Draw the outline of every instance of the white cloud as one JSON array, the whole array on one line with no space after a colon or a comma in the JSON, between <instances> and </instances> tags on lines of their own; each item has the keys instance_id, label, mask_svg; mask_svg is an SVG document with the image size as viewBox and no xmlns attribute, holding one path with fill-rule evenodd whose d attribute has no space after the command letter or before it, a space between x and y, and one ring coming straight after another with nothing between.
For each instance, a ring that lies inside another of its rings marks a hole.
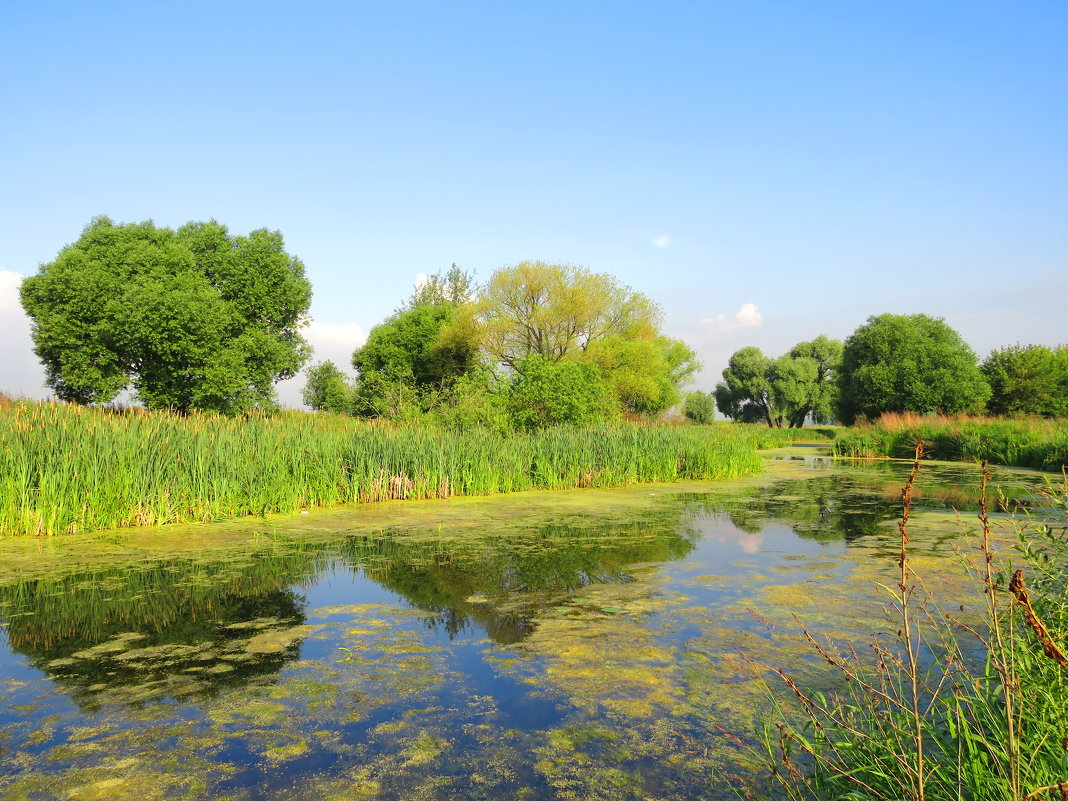
<instances>
[{"instance_id":1,"label":"white cloud","mask_svg":"<svg viewBox=\"0 0 1068 801\"><path fill-rule=\"evenodd\" d=\"M668 248L672 243L672 237L667 234L662 234L652 238L652 243L655 247L662 248Z\"/></svg>"},{"instance_id":2,"label":"white cloud","mask_svg":"<svg viewBox=\"0 0 1068 801\"><path fill-rule=\"evenodd\" d=\"M44 371L33 351L30 319L25 315L19 300L19 288L24 278L21 274L0 268L0 350L4 355L0 360L0 392L24 397L43 398L51 394L44 382Z\"/></svg>"},{"instance_id":3,"label":"white cloud","mask_svg":"<svg viewBox=\"0 0 1068 801\"><path fill-rule=\"evenodd\" d=\"M755 304L745 302L733 316L719 314L714 318L706 318L701 320L702 325L709 329L717 331L727 331L741 328L760 327L763 322L763 317Z\"/></svg>"},{"instance_id":4,"label":"white cloud","mask_svg":"<svg viewBox=\"0 0 1068 801\"><path fill-rule=\"evenodd\" d=\"M418 289L425 286L429 283L430 279L429 275L424 273L417 273L415 281L414 288Z\"/></svg>"},{"instance_id":5,"label":"white cloud","mask_svg":"<svg viewBox=\"0 0 1068 801\"><path fill-rule=\"evenodd\" d=\"M355 323L325 323L313 320L302 331L305 340L313 347L313 354L308 362L308 366L323 361L331 361L344 372L352 372L351 361L353 351L365 343L367 337L363 327ZM302 390L306 382L306 376L302 372L293 378L280 382L276 386L279 400L282 405L292 407L299 407L303 406Z\"/></svg>"}]
</instances>

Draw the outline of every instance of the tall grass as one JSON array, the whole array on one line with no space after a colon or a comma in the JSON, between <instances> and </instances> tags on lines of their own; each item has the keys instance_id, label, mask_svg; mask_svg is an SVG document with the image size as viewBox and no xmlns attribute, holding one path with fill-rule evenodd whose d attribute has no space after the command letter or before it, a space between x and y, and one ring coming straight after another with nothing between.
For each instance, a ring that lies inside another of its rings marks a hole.
<instances>
[{"instance_id":1,"label":"tall grass","mask_svg":"<svg viewBox=\"0 0 1068 801\"><path fill-rule=\"evenodd\" d=\"M985 460L996 464L1059 471L1068 465L1068 420L981 418L932 418L908 414L885 414L876 422L841 430L833 444L834 455L850 457L886 457L909 458L919 440L924 442L928 457L952 461L970 461Z\"/></svg>"},{"instance_id":2,"label":"tall grass","mask_svg":"<svg viewBox=\"0 0 1068 801\"><path fill-rule=\"evenodd\" d=\"M667 427L626 425L596 428L561 428L506 435L475 429L460 431L378 425L330 415L288 413L230 418L212 415L180 416L129 409L114 411L59 404L20 402L0 403L0 533L40 535L291 511L332 504L404 498L438 498L540 489L619 486L638 482L727 478L757 472L761 463L755 449L781 444L783 438L759 426Z\"/></svg>"},{"instance_id":3,"label":"tall grass","mask_svg":"<svg viewBox=\"0 0 1068 801\"><path fill-rule=\"evenodd\" d=\"M898 633L873 642L871 659L861 658L856 649L811 641L822 657L841 672L845 685L841 693L825 694L802 691L785 670L773 669L800 703L800 720L785 715L765 736L765 752L779 785L789 799L911 799L915 801L1062 801L1068 797L1068 567L1068 546L1063 521L1068 511L1068 480L1057 486L1048 483L1043 498L1062 521L1055 526L1030 521L1019 529L1022 564L1013 571L993 550L986 508L987 471L984 467L974 598L966 599L933 598L911 567L909 516L912 487L920 463L918 448L913 473L903 493L904 509L900 525L899 584L885 588L892 603L891 625Z\"/></svg>"}]
</instances>

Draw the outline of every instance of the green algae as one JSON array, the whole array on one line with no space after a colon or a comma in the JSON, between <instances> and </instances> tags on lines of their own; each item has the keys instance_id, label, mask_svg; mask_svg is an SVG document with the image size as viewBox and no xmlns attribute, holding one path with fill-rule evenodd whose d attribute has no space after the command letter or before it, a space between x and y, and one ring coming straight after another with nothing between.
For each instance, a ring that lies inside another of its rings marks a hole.
<instances>
[{"instance_id":1,"label":"green algae","mask_svg":"<svg viewBox=\"0 0 1068 801\"><path fill-rule=\"evenodd\" d=\"M871 591L872 583L893 579L893 516L883 512L827 550L747 555L745 534L724 541L748 558L694 563L691 573L676 576L664 565L683 556L692 559L708 516L737 512L721 487L710 493L690 484L684 490L622 503L610 513L625 518L597 525L533 520L492 531L409 525L297 544L295 554L276 541L265 554L276 575L247 555L210 566L207 555L195 581L181 579L182 561L168 557L152 580L130 586L135 597L179 588L197 619L138 632L120 619L99 627L100 639L64 638L42 626L32 631L65 645L40 648L41 664L61 687L72 688L95 722L81 729L60 721L13 732L16 748L33 740L36 757L3 756L13 776L0 781L0 791L11 797L112 798L219 798L228 785L259 798L520 798L661 799L716 798L752 779L756 767L747 749L770 705L771 686L762 665L789 664L805 687L831 687L832 673L815 655L791 615L796 611L815 636L863 643L885 620L886 599ZM936 573L953 592L967 584L967 569L948 545L968 535L968 524L942 509L919 507L914 514L918 566ZM304 583L327 563L336 571L360 571L405 600L405 605L379 602L306 607L286 587ZM548 718L534 726L517 725L502 698L476 689L448 643L467 627L480 627L487 636L466 640L487 672L514 687ZM746 503L765 498L757 517L806 531L838 488L815 485L816 500L791 521L785 507L811 496L795 485L782 509L761 489L810 475L791 463L760 481L745 481ZM92 574L66 567L78 584L55 583L33 599L94 592ZM882 493L883 476L861 487L850 473L854 498ZM122 596L125 577L104 570L109 599ZM14 696L27 685L6 681L0 691ZM182 706L160 703L169 697L186 699Z\"/></svg>"}]
</instances>

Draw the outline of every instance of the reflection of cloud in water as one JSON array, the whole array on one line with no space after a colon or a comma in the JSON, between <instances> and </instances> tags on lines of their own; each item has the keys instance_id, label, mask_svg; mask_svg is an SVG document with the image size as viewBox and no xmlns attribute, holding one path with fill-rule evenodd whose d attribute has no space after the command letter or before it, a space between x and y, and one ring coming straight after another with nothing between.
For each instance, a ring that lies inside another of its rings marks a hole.
<instances>
[{"instance_id":1,"label":"reflection of cloud in water","mask_svg":"<svg viewBox=\"0 0 1068 801\"><path fill-rule=\"evenodd\" d=\"M692 528L700 533L703 538L725 545L736 545L746 554L758 554L764 541L764 531L745 531L735 525L727 516L717 514L709 517L700 517L693 522Z\"/></svg>"}]
</instances>

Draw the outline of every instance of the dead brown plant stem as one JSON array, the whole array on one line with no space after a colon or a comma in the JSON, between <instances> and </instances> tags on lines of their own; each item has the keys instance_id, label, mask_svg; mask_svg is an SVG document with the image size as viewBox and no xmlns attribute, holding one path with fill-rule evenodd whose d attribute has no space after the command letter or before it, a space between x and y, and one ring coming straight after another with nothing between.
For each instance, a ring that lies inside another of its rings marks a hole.
<instances>
[{"instance_id":1,"label":"dead brown plant stem","mask_svg":"<svg viewBox=\"0 0 1068 801\"><path fill-rule=\"evenodd\" d=\"M908 679L910 684L910 698L915 754L915 796L918 801L924 801L926 780L923 743L923 723L920 710L920 687L918 645L913 639L910 603L912 592L910 588L911 571L908 559L908 548L909 538L907 529L912 499L913 486L919 470L923 453L923 441L917 441L914 462L908 479L902 491L902 515L899 526L901 548L899 562L900 570L899 595L902 618L902 633L906 646Z\"/></svg>"},{"instance_id":2,"label":"dead brown plant stem","mask_svg":"<svg viewBox=\"0 0 1068 801\"><path fill-rule=\"evenodd\" d=\"M981 464L981 479L978 517L981 523L981 548L984 564L984 580L991 624L992 646L990 653L991 664L999 675L1005 709L1005 715L1007 727L1010 786L1011 797L1014 801L1022 796L1020 774L1020 749L1014 704L1014 695L1017 683L1010 647L1006 647L1000 620L1000 611L998 607L998 589L993 570L994 553L991 545L987 498L988 485L991 475L988 462L984 459Z\"/></svg>"}]
</instances>

